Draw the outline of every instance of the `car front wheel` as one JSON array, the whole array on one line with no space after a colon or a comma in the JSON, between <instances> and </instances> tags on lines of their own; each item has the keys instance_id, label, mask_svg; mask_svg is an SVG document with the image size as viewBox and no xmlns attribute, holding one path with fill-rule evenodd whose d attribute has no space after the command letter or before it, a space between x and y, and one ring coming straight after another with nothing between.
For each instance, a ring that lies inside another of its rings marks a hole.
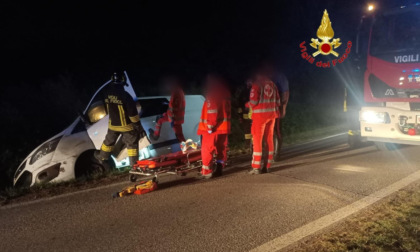
<instances>
[{"instance_id":1,"label":"car front wheel","mask_svg":"<svg viewBox=\"0 0 420 252\"><path fill-rule=\"evenodd\" d=\"M92 177L96 175L104 174L112 170L115 166L111 158L107 161L101 161L97 160L94 156L94 150L90 151L88 151L82 154L78 159L75 166L75 174L76 178L85 177Z\"/></svg>"}]
</instances>

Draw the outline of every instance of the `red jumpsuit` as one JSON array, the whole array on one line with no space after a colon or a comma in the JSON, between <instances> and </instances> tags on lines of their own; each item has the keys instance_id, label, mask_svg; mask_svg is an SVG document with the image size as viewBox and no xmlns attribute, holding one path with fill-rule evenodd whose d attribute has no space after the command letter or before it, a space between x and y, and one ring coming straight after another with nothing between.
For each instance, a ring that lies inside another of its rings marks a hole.
<instances>
[{"instance_id":1,"label":"red jumpsuit","mask_svg":"<svg viewBox=\"0 0 420 252\"><path fill-rule=\"evenodd\" d=\"M185 104L185 98L183 90L179 87L176 87L172 93L167 112L163 114L161 118L157 122L155 126L154 135L158 137L160 134L160 130L163 123L168 122L172 122L172 127L178 140L181 142L185 141L185 138L183 134L182 127L183 122L184 124Z\"/></svg>"},{"instance_id":2,"label":"red jumpsuit","mask_svg":"<svg viewBox=\"0 0 420 252\"><path fill-rule=\"evenodd\" d=\"M263 141L266 141L268 148L268 154L266 162L266 168L270 168L273 161L274 148L273 137L275 121L279 116L280 97L277 88L272 81L267 79L260 84L253 83L250 94L250 100L248 104L252 109L252 125L251 132L253 136L253 153L252 168L257 169L261 169L263 149Z\"/></svg>"},{"instance_id":3,"label":"red jumpsuit","mask_svg":"<svg viewBox=\"0 0 420 252\"><path fill-rule=\"evenodd\" d=\"M203 105L202 112L197 134L202 136L202 141L201 152L203 165L202 168L202 175L207 175L212 173L212 168L211 168L213 157L213 153L216 153L216 161L224 166L227 159L227 154L228 134L230 134L231 126L231 100L230 102L231 95L229 90L224 85L221 84L212 86L206 95L206 99Z\"/></svg>"}]
</instances>

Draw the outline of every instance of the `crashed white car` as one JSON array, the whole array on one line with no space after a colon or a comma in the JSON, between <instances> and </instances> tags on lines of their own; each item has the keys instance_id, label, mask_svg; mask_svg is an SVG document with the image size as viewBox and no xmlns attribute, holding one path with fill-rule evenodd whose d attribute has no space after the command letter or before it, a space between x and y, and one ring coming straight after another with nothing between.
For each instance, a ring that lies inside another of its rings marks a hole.
<instances>
[{"instance_id":1,"label":"crashed white car","mask_svg":"<svg viewBox=\"0 0 420 252\"><path fill-rule=\"evenodd\" d=\"M108 116L104 107L102 90L111 82L109 81L103 85L99 89L94 95L86 108L70 126L60 133L46 141L29 154L14 173L14 186L31 186L37 183L57 182L74 179L87 174L104 171L110 168L100 164L93 156L94 151L100 148L108 129ZM137 98L128 76L125 72L127 83L125 90L136 100L142 125L147 132L149 128L154 128L156 117L166 112L170 97L162 96ZM152 140L151 144L139 150L139 159L145 159L181 150L180 145L168 122L162 125L160 138L156 141ZM200 95L186 95L185 123L183 125L183 132L186 139L191 139L197 143L200 139L197 132L202 106L204 102L204 97ZM130 165L126 149L120 138L114 148L111 163L116 169Z\"/></svg>"}]
</instances>

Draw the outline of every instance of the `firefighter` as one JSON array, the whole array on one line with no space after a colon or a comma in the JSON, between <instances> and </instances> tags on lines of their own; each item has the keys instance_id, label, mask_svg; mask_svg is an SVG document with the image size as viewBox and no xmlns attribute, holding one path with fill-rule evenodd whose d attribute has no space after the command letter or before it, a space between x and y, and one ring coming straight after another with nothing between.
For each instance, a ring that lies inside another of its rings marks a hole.
<instances>
[{"instance_id":1,"label":"firefighter","mask_svg":"<svg viewBox=\"0 0 420 252\"><path fill-rule=\"evenodd\" d=\"M181 142L186 142L185 138L183 134L182 125L184 123L185 105L185 97L179 80L175 78L167 78L164 82L164 86L170 91L171 95L169 106L167 112L162 115L157 117L156 122L155 129L149 129L149 132L152 139L158 140L160 136L160 131L163 123L170 122L173 129L177 138Z\"/></svg>"},{"instance_id":2,"label":"firefighter","mask_svg":"<svg viewBox=\"0 0 420 252\"><path fill-rule=\"evenodd\" d=\"M146 136L146 134L140 122L139 114L137 110L135 101L133 99L124 89L124 85L126 85L124 74L114 73L111 79L111 83L105 91L105 103L107 111L109 115L108 131L99 153L95 151L95 157L102 162L108 160L111 154L113 148L119 136L122 135L122 141L127 147L130 164L132 165L136 163L139 157L138 146L138 140Z\"/></svg>"},{"instance_id":3,"label":"firefighter","mask_svg":"<svg viewBox=\"0 0 420 252\"><path fill-rule=\"evenodd\" d=\"M252 145L252 138L251 131L252 119L250 116L250 112L249 107L246 106L249 100L249 96L250 90L252 86L252 79L248 78L245 83L246 83L245 87L237 89L240 91L237 101L238 101L238 107L237 112L239 116L239 122L245 134L244 133L245 146L250 146L251 143Z\"/></svg>"},{"instance_id":4,"label":"firefighter","mask_svg":"<svg viewBox=\"0 0 420 252\"><path fill-rule=\"evenodd\" d=\"M253 136L253 151L252 168L249 173L252 174L261 174L263 169L266 168L268 173L273 162L274 148L273 137L275 121L279 116L280 97L277 88L267 75L259 73L256 76L250 92L250 100L247 105L252 109L252 125L251 132ZM267 160L262 160L264 142L267 144L268 150ZM265 167L261 167L264 161Z\"/></svg>"},{"instance_id":5,"label":"firefighter","mask_svg":"<svg viewBox=\"0 0 420 252\"><path fill-rule=\"evenodd\" d=\"M220 75L211 74L207 76L205 83L206 89L206 99L203 105L201 117L197 133L202 136L202 144L201 148L202 162L201 178L209 179L215 176L221 176L227 159L227 154L228 134L230 134L231 124L231 100L230 102L231 95L229 90L225 81ZM212 162L214 153L216 153L216 167L213 167Z\"/></svg>"}]
</instances>

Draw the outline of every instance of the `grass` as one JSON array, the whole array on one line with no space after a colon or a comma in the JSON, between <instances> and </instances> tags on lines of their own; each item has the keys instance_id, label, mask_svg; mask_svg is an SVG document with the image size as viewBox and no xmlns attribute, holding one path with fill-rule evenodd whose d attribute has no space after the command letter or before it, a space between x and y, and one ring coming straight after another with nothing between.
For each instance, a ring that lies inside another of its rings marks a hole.
<instances>
[{"instance_id":1,"label":"grass","mask_svg":"<svg viewBox=\"0 0 420 252\"><path fill-rule=\"evenodd\" d=\"M297 248L296 251L402 251L420 251L420 183L412 188L400 191L383 202L357 215L346 221L333 231L314 238Z\"/></svg>"},{"instance_id":2,"label":"grass","mask_svg":"<svg viewBox=\"0 0 420 252\"><path fill-rule=\"evenodd\" d=\"M0 205L4 205L13 202L18 202L53 196L73 191L92 188L100 185L104 185L120 181L128 180L127 176L128 170L114 170L106 173L94 174L89 177L84 177L79 179L75 179L63 182L37 184L29 188L24 188L8 187L4 190L0 192Z\"/></svg>"},{"instance_id":3,"label":"grass","mask_svg":"<svg viewBox=\"0 0 420 252\"><path fill-rule=\"evenodd\" d=\"M339 125L327 126L318 128L298 133L292 135L288 135L284 136L284 146L302 143L314 140L333 135L345 132L348 130L345 124L337 124Z\"/></svg>"}]
</instances>

